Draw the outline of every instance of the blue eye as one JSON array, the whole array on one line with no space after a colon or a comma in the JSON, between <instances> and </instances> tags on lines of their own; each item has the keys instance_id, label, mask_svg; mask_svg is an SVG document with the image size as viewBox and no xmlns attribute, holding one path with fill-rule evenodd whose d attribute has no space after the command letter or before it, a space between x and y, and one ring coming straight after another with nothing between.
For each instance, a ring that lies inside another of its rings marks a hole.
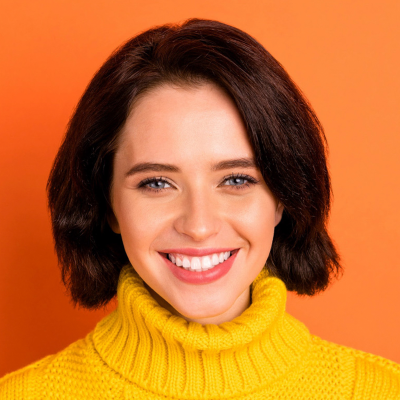
<instances>
[{"instance_id":1,"label":"blue eye","mask_svg":"<svg viewBox=\"0 0 400 400\"><path fill-rule=\"evenodd\" d=\"M155 192L160 192L166 189L165 184L170 185L166 180L161 177L159 178L148 178L139 183L138 188Z\"/></svg>"},{"instance_id":2,"label":"blue eye","mask_svg":"<svg viewBox=\"0 0 400 400\"><path fill-rule=\"evenodd\" d=\"M259 181L255 179L248 175L240 174L231 174L223 179L222 186L230 186L238 190L244 189L259 182ZM138 188L145 191L150 191L158 193L162 191L166 190L173 186L165 179L162 177L158 178L147 178L138 184ZM225 182L230 182L234 184L228 184Z\"/></svg>"},{"instance_id":3,"label":"blue eye","mask_svg":"<svg viewBox=\"0 0 400 400\"><path fill-rule=\"evenodd\" d=\"M258 183L259 181L252 177L248 175L242 174L231 174L231 175L225 178L223 182L227 182L230 181L235 183L232 185L228 185L226 186L231 186L237 190L240 190L245 189L249 187Z\"/></svg>"},{"instance_id":4,"label":"blue eye","mask_svg":"<svg viewBox=\"0 0 400 400\"><path fill-rule=\"evenodd\" d=\"M168 184L165 180L152 180L151 182L147 183L151 189L159 190L161 189L165 189L165 185L169 185ZM155 184L155 187L150 185Z\"/></svg>"},{"instance_id":5,"label":"blue eye","mask_svg":"<svg viewBox=\"0 0 400 400\"><path fill-rule=\"evenodd\" d=\"M235 182L231 185L228 185L224 184L224 186L232 186L236 188L237 189L242 189L258 182L253 178L247 175L238 174L236 175L232 175L229 177L225 178L223 182ZM248 183L243 183L246 181Z\"/></svg>"}]
</instances>

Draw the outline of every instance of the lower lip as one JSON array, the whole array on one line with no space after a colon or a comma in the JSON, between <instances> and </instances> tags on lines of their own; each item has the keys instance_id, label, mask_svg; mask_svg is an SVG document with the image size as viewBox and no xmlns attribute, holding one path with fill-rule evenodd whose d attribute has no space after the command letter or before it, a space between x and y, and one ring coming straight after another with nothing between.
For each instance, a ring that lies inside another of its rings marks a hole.
<instances>
[{"instance_id":1,"label":"lower lip","mask_svg":"<svg viewBox=\"0 0 400 400\"><path fill-rule=\"evenodd\" d=\"M171 262L168 258L164 257L160 254L175 277L181 281L186 283L199 285L206 284L213 282L221 278L228 273L231 268L236 257L239 251L237 251L232 255L228 259L214 267L206 271L197 272L195 271L190 271L178 266Z\"/></svg>"}]
</instances>

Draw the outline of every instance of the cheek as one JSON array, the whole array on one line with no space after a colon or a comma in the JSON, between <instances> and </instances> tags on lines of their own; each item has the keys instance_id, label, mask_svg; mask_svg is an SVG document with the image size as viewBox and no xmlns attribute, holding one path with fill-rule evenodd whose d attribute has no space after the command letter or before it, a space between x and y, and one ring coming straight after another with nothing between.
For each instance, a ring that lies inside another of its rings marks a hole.
<instances>
[{"instance_id":1,"label":"cheek","mask_svg":"<svg viewBox=\"0 0 400 400\"><path fill-rule=\"evenodd\" d=\"M273 234L275 223L275 214L276 204L272 197L266 193L262 193L264 194L255 196L249 201L240 210L236 210L235 220L245 229L249 232L252 232L251 236L255 236L255 237Z\"/></svg>"},{"instance_id":2,"label":"cheek","mask_svg":"<svg viewBox=\"0 0 400 400\"><path fill-rule=\"evenodd\" d=\"M270 251L273 239L275 226L275 214L276 204L273 198L267 193L263 192L263 194L256 196L250 201L238 212L234 216L231 220L236 230L248 243L252 251L251 254L258 258L265 260L267 259Z\"/></svg>"},{"instance_id":3,"label":"cheek","mask_svg":"<svg viewBox=\"0 0 400 400\"><path fill-rule=\"evenodd\" d=\"M114 206L115 212L119 225L123 242L128 255L134 251L144 251L149 250L149 246L159 234L165 226L167 214L158 207L152 207L148 201L144 202L139 200L133 196L122 196L115 199Z\"/></svg>"}]
</instances>

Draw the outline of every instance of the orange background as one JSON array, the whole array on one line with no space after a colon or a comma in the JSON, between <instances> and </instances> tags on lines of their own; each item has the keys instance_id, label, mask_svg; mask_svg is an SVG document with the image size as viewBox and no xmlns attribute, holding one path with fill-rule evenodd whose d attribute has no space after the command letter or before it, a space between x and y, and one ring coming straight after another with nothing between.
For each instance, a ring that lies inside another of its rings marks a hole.
<instances>
[{"instance_id":1,"label":"orange background","mask_svg":"<svg viewBox=\"0 0 400 400\"><path fill-rule=\"evenodd\" d=\"M219 20L242 29L258 39L284 66L309 99L325 128L330 148L330 167L335 198L330 221L330 231L341 253L345 269L345 275L320 296L304 299L288 294L288 311L307 325L312 333L334 342L383 356L400 363L400 263L399 259L400 193L400 124L399 1L295 0L278 1L232 0L169 1L161 0L112 1L98 0L51 0L25 1L13 0L0 3L2 45L0 53L1 127L0 168L0 376L63 348L87 334L104 315L112 310L115 303L106 310L93 312L73 308L61 283L52 241L45 192L46 180L69 118L77 102L94 73L117 46L139 32L157 24L182 21L190 17L201 17Z\"/></svg>"}]
</instances>

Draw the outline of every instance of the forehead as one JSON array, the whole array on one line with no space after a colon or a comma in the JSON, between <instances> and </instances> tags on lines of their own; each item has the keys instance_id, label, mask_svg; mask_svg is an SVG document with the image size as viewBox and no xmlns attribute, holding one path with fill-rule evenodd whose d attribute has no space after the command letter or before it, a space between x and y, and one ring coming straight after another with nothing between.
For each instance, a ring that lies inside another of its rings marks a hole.
<instances>
[{"instance_id":1,"label":"forehead","mask_svg":"<svg viewBox=\"0 0 400 400\"><path fill-rule=\"evenodd\" d=\"M205 83L198 87L177 86L166 84L157 87L144 94L135 104L122 131L117 152L120 156L124 155L133 161L170 161L173 156L175 163L196 159L240 157L252 157L253 153L242 118L233 100L218 86L210 83Z\"/></svg>"}]
</instances>

